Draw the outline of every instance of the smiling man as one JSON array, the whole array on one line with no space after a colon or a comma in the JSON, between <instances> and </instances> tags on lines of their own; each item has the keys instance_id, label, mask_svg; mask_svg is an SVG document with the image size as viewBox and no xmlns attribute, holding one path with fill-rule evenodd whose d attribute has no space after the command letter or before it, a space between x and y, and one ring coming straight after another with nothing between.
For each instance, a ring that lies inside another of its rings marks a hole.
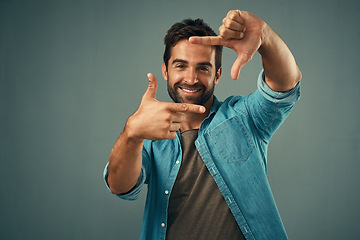
<instances>
[{"instance_id":1,"label":"smiling man","mask_svg":"<svg viewBox=\"0 0 360 240\"><path fill-rule=\"evenodd\" d=\"M162 69L164 78L167 82L168 90L170 96L175 103L191 103L205 106L207 108L211 108L214 89L214 87L219 81L221 74L221 67L215 72L215 50L211 47L203 45L196 45L191 43L186 39L178 42L172 49L171 59L167 60L168 64L163 63Z\"/></svg>"},{"instance_id":2,"label":"smiling man","mask_svg":"<svg viewBox=\"0 0 360 240\"><path fill-rule=\"evenodd\" d=\"M121 198L134 201L145 183L148 187L148 191L140 239L228 239L288 239L279 214L266 176L267 148L271 137L288 115L299 97L301 75L293 56L284 42L263 20L248 12L235 10L228 13L219 29L219 36L200 19L193 20L187 19L172 26L165 37L165 48L162 71L172 103L156 101L157 81L153 74L148 74L149 84L138 109L128 120L124 129L114 146L104 173L105 180L110 190ZM231 70L232 79L237 79L240 70L253 56L257 50L262 56L263 69L257 79L258 89L248 96L230 96L222 103L213 95L215 85L219 83L222 72L221 63L222 46L230 47L239 55Z\"/></svg>"}]
</instances>

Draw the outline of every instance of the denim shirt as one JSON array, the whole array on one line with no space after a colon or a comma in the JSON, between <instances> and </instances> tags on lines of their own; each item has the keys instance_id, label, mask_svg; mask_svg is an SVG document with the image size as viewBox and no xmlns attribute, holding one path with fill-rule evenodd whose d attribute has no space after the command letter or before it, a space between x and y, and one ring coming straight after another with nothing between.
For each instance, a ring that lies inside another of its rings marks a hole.
<instances>
[{"instance_id":1,"label":"denim shirt","mask_svg":"<svg viewBox=\"0 0 360 240\"><path fill-rule=\"evenodd\" d=\"M258 89L253 93L245 97L241 96L230 96L224 102L220 102L214 97L213 105L208 116L202 123L200 127L198 137L195 142L196 147L205 164L215 181L235 218L238 225L246 239L287 239L287 235L274 200L266 174L267 158L267 149L269 141L276 130L289 114L295 103L300 97L300 84L288 92L274 92L265 84L263 70L258 77ZM181 136L178 131L177 138L170 140L154 141L144 140L142 155L142 169L136 185L129 193L116 196L128 200L136 200L143 185L147 184L148 188L140 239L165 239L167 226L167 214L169 199L182 159L182 153L180 141ZM104 177L107 184L107 164L104 171Z\"/></svg>"}]
</instances>

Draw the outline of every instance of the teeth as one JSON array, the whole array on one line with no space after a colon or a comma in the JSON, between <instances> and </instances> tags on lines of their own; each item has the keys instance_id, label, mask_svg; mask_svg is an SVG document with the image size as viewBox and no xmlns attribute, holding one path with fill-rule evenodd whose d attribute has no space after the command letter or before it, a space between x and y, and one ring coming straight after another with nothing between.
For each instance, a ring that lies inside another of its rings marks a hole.
<instances>
[{"instance_id":1,"label":"teeth","mask_svg":"<svg viewBox=\"0 0 360 240\"><path fill-rule=\"evenodd\" d=\"M182 88L183 91L191 93L199 91L197 89L193 90L187 89Z\"/></svg>"}]
</instances>

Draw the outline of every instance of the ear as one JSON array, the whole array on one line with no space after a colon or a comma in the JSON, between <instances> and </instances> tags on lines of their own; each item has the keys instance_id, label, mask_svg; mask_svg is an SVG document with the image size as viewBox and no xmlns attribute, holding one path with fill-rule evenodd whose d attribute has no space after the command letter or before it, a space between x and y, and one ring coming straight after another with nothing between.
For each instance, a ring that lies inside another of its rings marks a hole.
<instances>
[{"instance_id":1,"label":"ear","mask_svg":"<svg viewBox=\"0 0 360 240\"><path fill-rule=\"evenodd\" d=\"M221 77L222 73L222 67L220 67L217 72L215 77L215 81L214 84L217 85Z\"/></svg>"},{"instance_id":2,"label":"ear","mask_svg":"<svg viewBox=\"0 0 360 240\"><path fill-rule=\"evenodd\" d=\"M163 76L166 81L168 80L168 76L167 69L164 61L162 64L162 72Z\"/></svg>"}]
</instances>

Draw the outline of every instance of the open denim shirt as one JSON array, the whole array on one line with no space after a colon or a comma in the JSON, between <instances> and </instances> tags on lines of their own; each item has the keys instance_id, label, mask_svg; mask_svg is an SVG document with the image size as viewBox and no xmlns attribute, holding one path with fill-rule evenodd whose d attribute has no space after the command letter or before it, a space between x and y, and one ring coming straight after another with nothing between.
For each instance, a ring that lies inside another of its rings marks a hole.
<instances>
[{"instance_id":1,"label":"open denim shirt","mask_svg":"<svg viewBox=\"0 0 360 240\"><path fill-rule=\"evenodd\" d=\"M220 102L215 98L209 115L202 123L195 144L198 151L206 166L213 177L236 220L238 225L246 239L287 239L287 235L274 200L266 174L267 158L267 149L269 141L274 133L289 114L295 103L300 97L300 84L286 92L275 92L268 87L264 80L263 70L258 77L258 89L253 93L245 97L241 96L229 96L224 102ZM136 185L128 194L116 195L123 199L136 200L141 189L144 184L148 184L148 190L140 239L165 239L167 226L167 214L169 199L182 159L182 153L180 141L181 136L178 131L177 138L170 140L154 141L144 140L142 155L142 169ZM107 164L104 171L104 178L107 183Z\"/></svg>"}]
</instances>

